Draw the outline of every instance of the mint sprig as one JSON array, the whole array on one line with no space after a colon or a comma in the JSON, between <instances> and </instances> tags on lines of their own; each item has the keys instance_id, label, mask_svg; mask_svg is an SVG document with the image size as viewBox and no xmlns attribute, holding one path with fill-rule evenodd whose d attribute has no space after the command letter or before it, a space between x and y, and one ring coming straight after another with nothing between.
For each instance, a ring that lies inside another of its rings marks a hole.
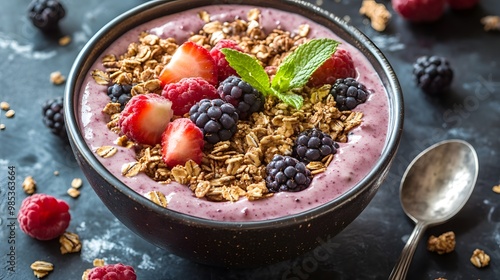
<instances>
[{"instance_id":1,"label":"mint sprig","mask_svg":"<svg viewBox=\"0 0 500 280\"><path fill-rule=\"evenodd\" d=\"M255 58L235 50L227 48L220 49L229 64L238 74L242 79L266 96L270 95L276 97L285 103L290 105L297 109L301 108L303 104L303 97L291 91L294 89L299 88L305 85L313 73L335 52L339 42L331 39L323 38L321 39L313 39L301 45L292 53L286 58L278 68L271 83L267 74L264 69Z\"/></svg>"}]
</instances>

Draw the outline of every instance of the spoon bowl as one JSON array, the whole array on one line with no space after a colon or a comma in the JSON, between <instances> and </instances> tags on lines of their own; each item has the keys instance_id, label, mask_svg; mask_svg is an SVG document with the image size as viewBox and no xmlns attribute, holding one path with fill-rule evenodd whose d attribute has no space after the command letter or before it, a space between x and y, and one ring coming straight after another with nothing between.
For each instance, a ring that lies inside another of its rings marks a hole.
<instances>
[{"instance_id":1,"label":"spoon bowl","mask_svg":"<svg viewBox=\"0 0 500 280\"><path fill-rule=\"evenodd\" d=\"M418 242L427 227L444 223L458 213L468 200L474 188L477 178L479 165L477 155L473 147L467 142L460 140L446 140L433 145L422 152L411 162L403 176L400 188L400 198L403 210L416 224L415 228L408 240L395 267L388 279L405 279L409 267Z\"/></svg>"}]
</instances>

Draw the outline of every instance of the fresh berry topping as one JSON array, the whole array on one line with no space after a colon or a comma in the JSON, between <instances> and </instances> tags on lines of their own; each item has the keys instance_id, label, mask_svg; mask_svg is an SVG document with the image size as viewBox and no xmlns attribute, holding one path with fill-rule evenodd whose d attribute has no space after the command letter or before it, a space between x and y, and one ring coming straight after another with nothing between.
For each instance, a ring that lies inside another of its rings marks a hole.
<instances>
[{"instance_id":1,"label":"fresh berry topping","mask_svg":"<svg viewBox=\"0 0 500 280\"><path fill-rule=\"evenodd\" d=\"M167 128L163 134L161 143L162 147L162 158L166 165L171 168L177 165L184 165L189 159L199 164L201 161L203 154L203 149L204 145L203 134L201 131L193 122L186 118L178 118L168 124Z\"/></svg>"},{"instance_id":2,"label":"fresh berry topping","mask_svg":"<svg viewBox=\"0 0 500 280\"><path fill-rule=\"evenodd\" d=\"M312 178L311 172L307 168L305 164L292 157L288 156L275 155L271 162L266 167L267 176L266 179L266 185L270 192L274 192L287 191L292 192L296 192L304 190L310 185Z\"/></svg>"},{"instance_id":3,"label":"fresh berry topping","mask_svg":"<svg viewBox=\"0 0 500 280\"><path fill-rule=\"evenodd\" d=\"M70 222L69 206L65 201L57 199L55 197L45 194L33 194L23 200L17 217L21 230L32 237L41 240L48 240L56 238L65 232Z\"/></svg>"},{"instance_id":4,"label":"fresh berry topping","mask_svg":"<svg viewBox=\"0 0 500 280\"><path fill-rule=\"evenodd\" d=\"M203 133L205 139L208 143L213 144L217 143L217 142L229 140L236 132L237 128L237 123L239 119L236 109L232 104L225 102L221 99L215 99L211 100L207 99L203 99L192 107L189 112L190 118Z\"/></svg>"},{"instance_id":5,"label":"fresh berry topping","mask_svg":"<svg viewBox=\"0 0 500 280\"><path fill-rule=\"evenodd\" d=\"M437 56L422 56L416 60L413 66L413 73L415 77L417 85L425 92L432 94L438 93L446 89L451 83L453 79L453 71L451 68L447 59L443 57Z\"/></svg>"},{"instance_id":6,"label":"fresh berry topping","mask_svg":"<svg viewBox=\"0 0 500 280\"><path fill-rule=\"evenodd\" d=\"M57 97L59 98L50 99L45 102L42 106L43 121L44 125L50 129L52 133L58 136L63 139L67 139L67 135L65 126L65 122L63 106L63 97Z\"/></svg>"},{"instance_id":7,"label":"fresh berry topping","mask_svg":"<svg viewBox=\"0 0 500 280\"><path fill-rule=\"evenodd\" d=\"M117 264L110 264L102 266L95 267L90 270L87 280L136 280L136 274L133 267L119 263Z\"/></svg>"},{"instance_id":8,"label":"fresh berry topping","mask_svg":"<svg viewBox=\"0 0 500 280\"><path fill-rule=\"evenodd\" d=\"M231 103L237 110L240 119L247 119L252 113L261 111L263 108L265 100L263 94L258 91L249 84L238 77L234 76L230 76L221 82L217 90L222 100Z\"/></svg>"},{"instance_id":9,"label":"fresh berry topping","mask_svg":"<svg viewBox=\"0 0 500 280\"><path fill-rule=\"evenodd\" d=\"M337 49L337 51L318 68L312 75L309 81L308 85L312 87L316 87L321 86L325 84L333 84L338 78L356 77L357 73L352 59L350 54L348 51L341 49Z\"/></svg>"},{"instance_id":10,"label":"fresh berry topping","mask_svg":"<svg viewBox=\"0 0 500 280\"><path fill-rule=\"evenodd\" d=\"M170 83L174 83L179 81L183 78L194 77L200 77L206 80L215 86L218 82L217 66L215 62L207 49L193 42L189 41L180 45L172 56L170 60L159 75L159 79L163 86Z\"/></svg>"},{"instance_id":11,"label":"fresh berry topping","mask_svg":"<svg viewBox=\"0 0 500 280\"><path fill-rule=\"evenodd\" d=\"M300 161L307 163L315 161L320 161L326 156L336 153L339 146L329 135L316 128L312 128L301 133L297 136L293 150L293 156L297 158Z\"/></svg>"},{"instance_id":12,"label":"fresh berry topping","mask_svg":"<svg viewBox=\"0 0 500 280\"><path fill-rule=\"evenodd\" d=\"M114 85L108 87L107 93L113 103L120 103L122 111L125 106L127 102L131 99L131 92L132 86L130 85L122 84L124 85L118 84L112 84Z\"/></svg>"},{"instance_id":13,"label":"fresh berry topping","mask_svg":"<svg viewBox=\"0 0 500 280\"><path fill-rule=\"evenodd\" d=\"M34 26L38 28L43 31L49 31L57 29L58 23L65 15L65 10L63 6L56 0L33 0L30 4L28 8L28 15Z\"/></svg>"},{"instance_id":14,"label":"fresh berry topping","mask_svg":"<svg viewBox=\"0 0 500 280\"><path fill-rule=\"evenodd\" d=\"M479 0L447 0L447 2L450 7L450 8L458 10L468 9L472 8L478 4Z\"/></svg>"},{"instance_id":15,"label":"fresh berry topping","mask_svg":"<svg viewBox=\"0 0 500 280\"><path fill-rule=\"evenodd\" d=\"M237 76L236 70L231 67L225 58L225 55L219 50L223 48L228 48L243 52L243 51L238 45L235 41L227 39L222 39L210 50L210 54L213 58L217 66L218 74L218 81L220 82L224 80L228 77L232 75Z\"/></svg>"},{"instance_id":16,"label":"fresh berry topping","mask_svg":"<svg viewBox=\"0 0 500 280\"><path fill-rule=\"evenodd\" d=\"M430 22L438 20L443 15L445 8L445 4L446 0L392 0L392 5L394 10L405 19L410 21L417 22Z\"/></svg>"},{"instance_id":17,"label":"fresh berry topping","mask_svg":"<svg viewBox=\"0 0 500 280\"><path fill-rule=\"evenodd\" d=\"M122 133L132 140L142 144L154 145L160 143L162 134L173 116L172 105L171 101L157 94L152 93L150 94L141 94L133 96L120 114L119 123Z\"/></svg>"},{"instance_id":18,"label":"fresh berry topping","mask_svg":"<svg viewBox=\"0 0 500 280\"><path fill-rule=\"evenodd\" d=\"M338 79L332 87L329 93L333 95L336 102L336 106L340 111L352 110L358 105L365 102L368 98L369 92L364 85L353 78L346 78L344 79Z\"/></svg>"},{"instance_id":19,"label":"fresh berry topping","mask_svg":"<svg viewBox=\"0 0 500 280\"><path fill-rule=\"evenodd\" d=\"M202 78L197 77L193 78L182 78L179 82L166 84L161 94L172 102L172 108L175 115L181 116L188 112L194 104L203 99L212 99L219 98L216 88L211 84Z\"/></svg>"}]
</instances>

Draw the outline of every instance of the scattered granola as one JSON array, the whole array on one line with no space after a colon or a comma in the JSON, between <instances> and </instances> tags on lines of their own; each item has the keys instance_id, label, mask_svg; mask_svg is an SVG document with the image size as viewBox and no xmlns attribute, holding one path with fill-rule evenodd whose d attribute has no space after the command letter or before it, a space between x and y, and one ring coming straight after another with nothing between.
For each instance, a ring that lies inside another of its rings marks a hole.
<instances>
[{"instance_id":1,"label":"scattered granola","mask_svg":"<svg viewBox=\"0 0 500 280\"><path fill-rule=\"evenodd\" d=\"M64 46L68 45L71 41L71 37L67 35L62 37L58 40L58 42L60 46Z\"/></svg>"},{"instance_id":2,"label":"scattered granola","mask_svg":"<svg viewBox=\"0 0 500 280\"><path fill-rule=\"evenodd\" d=\"M67 194L73 198L75 198L79 197L81 193L78 189L72 187L67 190Z\"/></svg>"},{"instance_id":3,"label":"scattered granola","mask_svg":"<svg viewBox=\"0 0 500 280\"><path fill-rule=\"evenodd\" d=\"M492 189L495 193L500 193L500 185L495 185L497 186L493 186Z\"/></svg>"},{"instance_id":4,"label":"scattered granola","mask_svg":"<svg viewBox=\"0 0 500 280\"><path fill-rule=\"evenodd\" d=\"M25 193L29 195L33 194L36 190L36 182L33 178L32 176L27 176L24 180L22 184L23 189Z\"/></svg>"},{"instance_id":5,"label":"scattered granola","mask_svg":"<svg viewBox=\"0 0 500 280\"><path fill-rule=\"evenodd\" d=\"M375 0L363 0L362 5L359 11L360 14L368 17L371 21L371 25L373 29L380 32L385 30L391 18L391 14L387 9L384 4L375 2Z\"/></svg>"},{"instance_id":6,"label":"scattered granola","mask_svg":"<svg viewBox=\"0 0 500 280\"><path fill-rule=\"evenodd\" d=\"M484 30L487 31L500 31L500 16L496 16L490 15L491 16L486 16L482 18L481 19L481 24L485 25L484 26Z\"/></svg>"},{"instance_id":7,"label":"scattered granola","mask_svg":"<svg viewBox=\"0 0 500 280\"><path fill-rule=\"evenodd\" d=\"M39 279L44 277L48 275L54 268L53 264L48 262L42 261L34 261L36 262L32 263L30 267L33 271L35 276Z\"/></svg>"},{"instance_id":8,"label":"scattered granola","mask_svg":"<svg viewBox=\"0 0 500 280\"><path fill-rule=\"evenodd\" d=\"M4 110L5 111L9 110L10 108L10 104L4 101L3 101L1 102L0 103L0 109Z\"/></svg>"},{"instance_id":9,"label":"scattered granola","mask_svg":"<svg viewBox=\"0 0 500 280\"><path fill-rule=\"evenodd\" d=\"M93 266L96 267L104 266L105 264L105 263L104 259L94 259L93 262Z\"/></svg>"},{"instance_id":10,"label":"scattered granola","mask_svg":"<svg viewBox=\"0 0 500 280\"><path fill-rule=\"evenodd\" d=\"M71 183L71 187L77 189L78 189L82 186L83 182L84 181L80 178L74 178Z\"/></svg>"},{"instance_id":11,"label":"scattered granola","mask_svg":"<svg viewBox=\"0 0 500 280\"><path fill-rule=\"evenodd\" d=\"M80 252L82 245L80 241L79 237L76 233L66 232L62 235L61 235L59 239L60 247L61 254Z\"/></svg>"},{"instance_id":12,"label":"scattered granola","mask_svg":"<svg viewBox=\"0 0 500 280\"><path fill-rule=\"evenodd\" d=\"M351 111L341 111L336 108L333 96L328 94L331 86L316 88L304 87L295 91L304 97L304 106L299 110L272 97L267 98L263 111L250 116L249 121L238 121L237 132L230 141L220 142L214 145L205 145L203 161L199 164L189 161L183 166L177 166L171 169L166 166L161 157L161 145L151 146L135 144L121 136L117 142L119 146L134 148L137 152L136 162L123 163L122 168L122 176L133 177L143 172L154 180L163 183L174 181L187 185L198 198L205 198L212 201L236 201L243 197L252 200L260 199L272 196L265 184L265 167L275 154L291 155L294 140L302 130L317 127L329 134L336 142L346 142L349 132L362 122L363 113ZM198 14L206 23L198 33L192 35L188 40L195 42L209 49L222 39L230 39L236 42L241 49L255 58L264 66L276 68L291 53L300 45L308 41L309 25L299 25L297 34L278 29L271 30L266 34L259 24L260 12L257 8L248 12L247 20L240 18L232 22L210 21L210 15L205 12ZM131 91L132 96L147 93L161 93L160 83L157 78L163 68L170 60L178 45L173 38L164 39L152 34L142 33L137 42L132 42L125 53L119 56L106 54L101 61L106 70L93 70L92 75L97 84L106 85L113 83L134 85ZM119 136L121 132L117 122L119 116L119 107L110 104L103 111L110 116L108 128ZM315 175L325 171L333 157L328 157L319 162L310 164ZM96 153L102 157L109 157L116 153L114 146L104 146L97 149ZM154 195L159 202L162 195L154 193L147 196Z\"/></svg>"},{"instance_id":13,"label":"scattered granola","mask_svg":"<svg viewBox=\"0 0 500 280\"><path fill-rule=\"evenodd\" d=\"M11 109L9 109L5 114L5 115L7 118L11 118L14 117L15 113L15 111Z\"/></svg>"},{"instance_id":14,"label":"scattered granola","mask_svg":"<svg viewBox=\"0 0 500 280\"><path fill-rule=\"evenodd\" d=\"M1 123L0 124L0 130L4 130L6 128L5 124Z\"/></svg>"},{"instance_id":15,"label":"scattered granola","mask_svg":"<svg viewBox=\"0 0 500 280\"><path fill-rule=\"evenodd\" d=\"M479 268L481 268L489 265L490 260L490 256L486 254L483 250L479 249L475 249L470 259L471 263L475 266Z\"/></svg>"},{"instance_id":16,"label":"scattered granola","mask_svg":"<svg viewBox=\"0 0 500 280\"><path fill-rule=\"evenodd\" d=\"M62 84L64 83L66 79L59 71L55 71L50 74L50 80L53 84L58 85Z\"/></svg>"},{"instance_id":17,"label":"scattered granola","mask_svg":"<svg viewBox=\"0 0 500 280\"><path fill-rule=\"evenodd\" d=\"M59 171L56 170L52 173L56 176L58 176L60 174Z\"/></svg>"},{"instance_id":18,"label":"scattered granola","mask_svg":"<svg viewBox=\"0 0 500 280\"><path fill-rule=\"evenodd\" d=\"M435 252L441 255L442 254L449 253L453 251L454 251L456 243L455 239L455 235L453 231L449 231L449 232L444 233L436 237L433 235L430 236L427 243L427 249L432 252Z\"/></svg>"}]
</instances>

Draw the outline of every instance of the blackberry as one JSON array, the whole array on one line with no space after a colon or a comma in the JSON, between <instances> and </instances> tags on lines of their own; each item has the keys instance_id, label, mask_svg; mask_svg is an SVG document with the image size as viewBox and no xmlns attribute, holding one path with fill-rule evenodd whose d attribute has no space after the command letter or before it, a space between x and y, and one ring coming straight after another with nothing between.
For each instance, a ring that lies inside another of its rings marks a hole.
<instances>
[{"instance_id":1,"label":"blackberry","mask_svg":"<svg viewBox=\"0 0 500 280\"><path fill-rule=\"evenodd\" d=\"M28 15L32 22L34 26L44 31L49 31L54 30L58 28L58 23L65 15L65 10L63 6L56 0L34 0L29 4L28 11Z\"/></svg>"},{"instance_id":2,"label":"blackberry","mask_svg":"<svg viewBox=\"0 0 500 280\"><path fill-rule=\"evenodd\" d=\"M417 86L421 88L425 92L431 94L435 94L440 92L446 89L451 83L453 79L453 72L447 59L443 57L437 56L422 56L416 60L413 66L413 72L416 82Z\"/></svg>"},{"instance_id":3,"label":"blackberry","mask_svg":"<svg viewBox=\"0 0 500 280\"><path fill-rule=\"evenodd\" d=\"M131 98L131 92L132 86L130 85L122 84L124 85L118 84L112 84L114 85L108 87L107 92L108 95L113 103L120 103L122 111L126 104Z\"/></svg>"},{"instance_id":4,"label":"blackberry","mask_svg":"<svg viewBox=\"0 0 500 280\"><path fill-rule=\"evenodd\" d=\"M203 99L192 106L189 112L191 120L202 130L205 139L208 143L213 144L217 143L217 142L229 140L236 132L237 128L237 124L239 117L233 105L220 99Z\"/></svg>"},{"instance_id":5,"label":"blackberry","mask_svg":"<svg viewBox=\"0 0 500 280\"><path fill-rule=\"evenodd\" d=\"M304 190L310 185L312 178L312 174L305 164L290 156L275 155L272 160L266 167L267 176L266 177L266 185L270 192L274 192L287 191L292 192L296 192Z\"/></svg>"},{"instance_id":6,"label":"blackberry","mask_svg":"<svg viewBox=\"0 0 500 280\"><path fill-rule=\"evenodd\" d=\"M312 128L303 132L299 134L295 141L295 144L293 148L293 156L299 160L303 162L308 163L314 161L321 161L325 156L336 153L339 146L329 135L316 128Z\"/></svg>"},{"instance_id":7,"label":"blackberry","mask_svg":"<svg viewBox=\"0 0 500 280\"><path fill-rule=\"evenodd\" d=\"M217 90L222 99L232 104L238 111L240 119L247 119L252 113L257 112L262 110L264 105L265 100L263 95L249 84L241 79L240 77L234 76L230 76L221 82Z\"/></svg>"},{"instance_id":8,"label":"blackberry","mask_svg":"<svg viewBox=\"0 0 500 280\"><path fill-rule=\"evenodd\" d=\"M63 107L63 96L56 98L48 100L42 105L43 123L50 129L52 133L64 139L68 137L67 136L65 126Z\"/></svg>"},{"instance_id":9,"label":"blackberry","mask_svg":"<svg viewBox=\"0 0 500 280\"><path fill-rule=\"evenodd\" d=\"M330 90L330 94L333 95L336 102L336 106L339 110L343 111L348 110L352 110L358 105L365 102L367 100L369 93L367 89L364 85L353 78L346 78L342 79L337 79Z\"/></svg>"}]
</instances>

